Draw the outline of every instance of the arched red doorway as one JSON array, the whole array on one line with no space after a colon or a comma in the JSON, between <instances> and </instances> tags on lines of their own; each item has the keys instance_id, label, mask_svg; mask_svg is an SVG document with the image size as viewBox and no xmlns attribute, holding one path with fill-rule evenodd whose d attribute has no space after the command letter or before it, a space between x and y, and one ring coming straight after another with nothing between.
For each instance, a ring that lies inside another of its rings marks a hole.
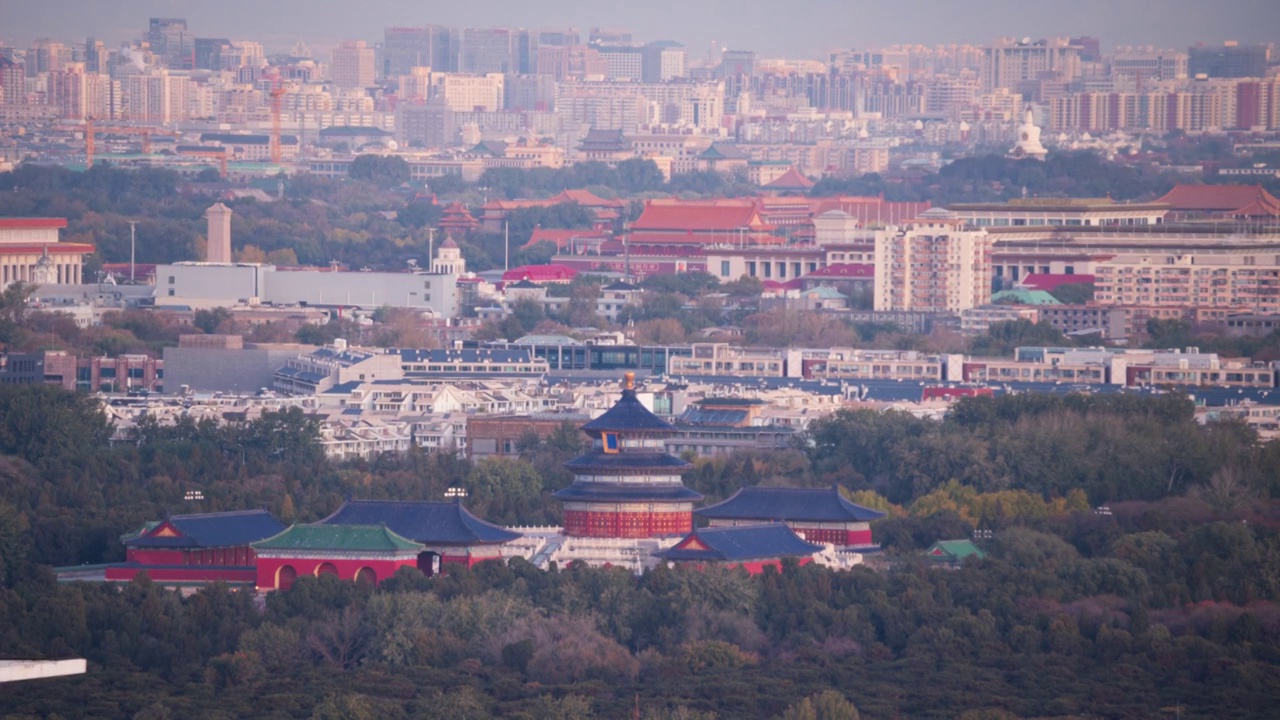
<instances>
[{"instance_id":1,"label":"arched red doorway","mask_svg":"<svg viewBox=\"0 0 1280 720\"><path fill-rule=\"evenodd\" d=\"M275 585L278 590L289 590L292 586L297 577L297 572L295 568L289 565L284 565L279 568L276 573L276 580Z\"/></svg>"},{"instance_id":2,"label":"arched red doorway","mask_svg":"<svg viewBox=\"0 0 1280 720\"><path fill-rule=\"evenodd\" d=\"M363 567L355 574L355 580L357 584L368 585L377 585L377 577L375 571L369 567Z\"/></svg>"},{"instance_id":3,"label":"arched red doorway","mask_svg":"<svg viewBox=\"0 0 1280 720\"><path fill-rule=\"evenodd\" d=\"M329 562L324 562L316 570L316 576L328 575L339 576L338 570L334 564Z\"/></svg>"},{"instance_id":4,"label":"arched red doorway","mask_svg":"<svg viewBox=\"0 0 1280 720\"><path fill-rule=\"evenodd\" d=\"M439 574L441 569L440 555L431 551L426 551L419 554L417 560L417 567L423 574L429 577Z\"/></svg>"}]
</instances>

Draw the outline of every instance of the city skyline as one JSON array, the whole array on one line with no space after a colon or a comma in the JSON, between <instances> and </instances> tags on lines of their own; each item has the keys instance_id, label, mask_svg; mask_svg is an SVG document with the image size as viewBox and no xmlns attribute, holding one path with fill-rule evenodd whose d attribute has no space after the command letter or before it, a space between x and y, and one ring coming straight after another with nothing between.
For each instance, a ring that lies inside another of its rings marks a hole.
<instances>
[{"instance_id":1,"label":"city skyline","mask_svg":"<svg viewBox=\"0 0 1280 720\"><path fill-rule=\"evenodd\" d=\"M616 3L609 7L493 0L480 7L443 6L437 9L396 0L370 0L359 13L315 11L329 3L303 3L292 0L250 5L242 0L214 3L208 1L142 0L128 4L127 12L101 5L53 0L38 4L15 5L0 9L4 41L20 48L42 36L69 42L92 36L114 44L141 36L149 17L184 17L196 36L224 36L264 42L269 52L283 50L301 39L321 50L346 38L380 42L385 27L436 24L463 26L576 27L585 33L594 26L625 27L640 40L672 39L687 44L692 59L702 59L715 41L721 47L750 49L766 55L817 58L832 50L853 47L881 47L896 44L981 44L999 36L1034 37L1087 35L1100 38L1106 47L1135 44L1183 48L1197 42L1274 42L1280 23L1280 5L1262 0L1232 0L1212 4L1175 0L1154 8L1150 2L1089 0L1074 4L1069 15L1061 15L1059 5L1039 0L993 0L969 5L937 0L915 0L905 3L796 0L788 17L801 19L780 25L773 19L759 20L774 6L756 0L746 3L709 0L691 5L661 0L641 8Z\"/></svg>"}]
</instances>

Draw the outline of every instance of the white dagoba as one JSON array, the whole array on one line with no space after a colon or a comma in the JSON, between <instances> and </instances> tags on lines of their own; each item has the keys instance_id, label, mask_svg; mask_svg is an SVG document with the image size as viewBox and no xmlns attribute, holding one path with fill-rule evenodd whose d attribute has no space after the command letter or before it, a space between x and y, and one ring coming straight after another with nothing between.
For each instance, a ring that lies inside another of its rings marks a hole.
<instances>
[{"instance_id":1,"label":"white dagoba","mask_svg":"<svg viewBox=\"0 0 1280 720\"><path fill-rule=\"evenodd\" d=\"M1029 158L1042 161L1046 158L1048 152L1041 142L1041 129L1035 125L1032 109L1028 106L1025 113L1024 121L1018 128L1017 133L1018 139L1009 156L1016 158Z\"/></svg>"}]
</instances>

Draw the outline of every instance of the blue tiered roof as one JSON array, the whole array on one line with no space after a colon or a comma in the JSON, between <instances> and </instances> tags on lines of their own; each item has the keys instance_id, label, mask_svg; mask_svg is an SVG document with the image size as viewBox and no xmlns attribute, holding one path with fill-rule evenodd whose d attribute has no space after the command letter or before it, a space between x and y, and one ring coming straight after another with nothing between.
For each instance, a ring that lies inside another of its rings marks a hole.
<instances>
[{"instance_id":1,"label":"blue tiered roof","mask_svg":"<svg viewBox=\"0 0 1280 720\"><path fill-rule=\"evenodd\" d=\"M884 517L885 513L860 506L847 500L840 492L837 485L829 488L809 489L762 487L745 487L723 502L696 510L695 514L703 518L743 520L820 522L867 522Z\"/></svg>"},{"instance_id":2,"label":"blue tiered roof","mask_svg":"<svg viewBox=\"0 0 1280 720\"><path fill-rule=\"evenodd\" d=\"M654 414L638 400L634 386L634 375L628 372L626 382L619 401L602 415L583 425L581 429L596 440L592 450L565 463L564 467L578 476L573 485L556 492L552 496L564 501L610 502L669 502L688 503L702 500L702 495L683 486L677 477L692 468L691 464L658 448L629 445L627 441L639 439L647 441L675 434L675 427ZM651 475L675 477L676 482L610 482L610 478L621 478L630 475ZM581 476L594 476L585 481Z\"/></svg>"},{"instance_id":3,"label":"blue tiered roof","mask_svg":"<svg viewBox=\"0 0 1280 720\"><path fill-rule=\"evenodd\" d=\"M696 502L703 498L702 494L678 484L654 485L650 484L592 483L576 483L554 493L554 497L563 501L651 502Z\"/></svg>"},{"instance_id":4,"label":"blue tiered roof","mask_svg":"<svg viewBox=\"0 0 1280 720\"><path fill-rule=\"evenodd\" d=\"M238 547L276 535L285 529L285 525L264 509L169 516L165 521L150 524L132 537L124 539L124 545L133 548L169 549L194 548L219 548ZM177 534L167 531L165 527L172 528Z\"/></svg>"},{"instance_id":5,"label":"blue tiered roof","mask_svg":"<svg viewBox=\"0 0 1280 720\"><path fill-rule=\"evenodd\" d=\"M637 433L655 433L674 434L676 428L650 411L638 400L634 387L625 387L620 400L604 414L582 426L581 430L594 437L598 437L604 432Z\"/></svg>"},{"instance_id":6,"label":"blue tiered roof","mask_svg":"<svg viewBox=\"0 0 1280 720\"><path fill-rule=\"evenodd\" d=\"M742 561L778 559L784 557L804 557L822 550L822 546L806 542L787 526L780 524L697 529L669 549L654 553L656 557L676 561Z\"/></svg>"},{"instance_id":7,"label":"blue tiered roof","mask_svg":"<svg viewBox=\"0 0 1280 720\"><path fill-rule=\"evenodd\" d=\"M658 452L627 452L609 453L594 450L564 463L564 467L575 473L604 472L611 472L619 470L653 470L662 471L667 474L680 474L691 468L691 464L670 454Z\"/></svg>"},{"instance_id":8,"label":"blue tiered roof","mask_svg":"<svg viewBox=\"0 0 1280 720\"><path fill-rule=\"evenodd\" d=\"M419 543L431 545L465 545L498 544L509 542L522 536L480 519L470 512L458 502L412 502L357 500L349 500L335 512L317 523L332 525L384 525L396 534Z\"/></svg>"}]
</instances>

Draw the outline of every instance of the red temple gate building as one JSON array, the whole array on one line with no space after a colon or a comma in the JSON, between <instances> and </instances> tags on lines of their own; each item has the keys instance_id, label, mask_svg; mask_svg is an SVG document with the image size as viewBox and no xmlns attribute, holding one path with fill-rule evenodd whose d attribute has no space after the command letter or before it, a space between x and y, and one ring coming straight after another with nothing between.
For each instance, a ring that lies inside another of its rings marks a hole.
<instances>
[{"instance_id":1,"label":"red temple gate building","mask_svg":"<svg viewBox=\"0 0 1280 720\"><path fill-rule=\"evenodd\" d=\"M654 553L657 557L671 562L701 565L712 563L744 568L753 575L762 572L766 566L781 569L783 557L797 557L800 564L812 563L814 553L820 552L823 547L804 540L785 524L775 523L761 525L703 528L695 530L670 548Z\"/></svg>"},{"instance_id":2,"label":"red temple gate building","mask_svg":"<svg viewBox=\"0 0 1280 720\"><path fill-rule=\"evenodd\" d=\"M564 464L576 476L573 484L555 493L555 497L564 503L564 534L570 537L609 538L651 538L681 535L692 531L692 507L703 496L683 486L682 476L692 465L665 452L665 439L675 434L675 427L650 412L636 397L633 373L627 373L621 399L607 412L581 427L592 439L592 450Z\"/></svg>"},{"instance_id":3,"label":"red temple gate building","mask_svg":"<svg viewBox=\"0 0 1280 720\"><path fill-rule=\"evenodd\" d=\"M442 216L437 225L443 232L464 235L479 227L479 221L474 218L463 204L455 201L450 203L443 208Z\"/></svg>"},{"instance_id":4,"label":"red temple gate building","mask_svg":"<svg viewBox=\"0 0 1280 720\"><path fill-rule=\"evenodd\" d=\"M59 576L65 578L127 583L143 572L155 583L174 587L195 586L219 581L234 585L252 586L255 578L254 566L256 559L251 543L273 536L286 527L267 511L255 510L170 516L163 520L150 522L122 539L126 549L126 562L59 569Z\"/></svg>"},{"instance_id":5,"label":"red temple gate building","mask_svg":"<svg viewBox=\"0 0 1280 720\"><path fill-rule=\"evenodd\" d=\"M248 582L252 577L254 556L252 543L270 537L284 529L284 525L266 510L242 510L230 512L204 512L194 515L172 515L155 523L149 523L135 536L124 539L125 565L108 570L108 579L130 580L144 569L153 582L167 584L199 584L223 580L227 582Z\"/></svg>"},{"instance_id":6,"label":"red temple gate building","mask_svg":"<svg viewBox=\"0 0 1280 720\"><path fill-rule=\"evenodd\" d=\"M396 534L422 545L414 564L427 576L438 574L448 565L464 565L469 567L485 560L501 559L501 546L522 536L477 518L459 502L410 502L350 500L318 524L335 526L358 525L384 525Z\"/></svg>"},{"instance_id":7,"label":"red temple gate building","mask_svg":"<svg viewBox=\"0 0 1280 720\"><path fill-rule=\"evenodd\" d=\"M457 502L348 501L330 516L313 525L298 525L288 528L265 510L258 510L173 516L153 522L122 538L126 551L126 562L56 568L60 581L130 582L143 572L154 582L171 587L195 587L219 581L245 589L287 589L297 575L333 573L344 579L380 582L402 566L415 567L430 577L454 565L470 566L488 559L500 559L502 546L521 536L478 518Z\"/></svg>"},{"instance_id":8,"label":"red temple gate building","mask_svg":"<svg viewBox=\"0 0 1280 720\"><path fill-rule=\"evenodd\" d=\"M612 231L627 210L627 204L621 200L602 198L586 190L565 190L553 197L544 199L493 200L486 203L480 208L481 213L479 218L480 230L484 232L502 232L512 212L523 209L552 207L563 204L576 204L594 214L593 230Z\"/></svg>"},{"instance_id":9,"label":"red temple gate building","mask_svg":"<svg viewBox=\"0 0 1280 720\"><path fill-rule=\"evenodd\" d=\"M757 205L751 200L726 199L720 200L695 200L661 199L647 201L641 214L631 226L627 240L630 254L641 256L668 256L688 251L703 256L708 248L737 248L786 245L786 239L771 233L775 228L762 219Z\"/></svg>"},{"instance_id":10,"label":"red temple gate building","mask_svg":"<svg viewBox=\"0 0 1280 720\"><path fill-rule=\"evenodd\" d=\"M758 487L744 487L723 502L696 510L697 515L708 520L712 528L752 525L781 521L807 542L829 543L839 547L867 547L873 545L870 522L883 517L884 513L857 505L844 498L838 486L828 488L812 489Z\"/></svg>"},{"instance_id":11,"label":"red temple gate building","mask_svg":"<svg viewBox=\"0 0 1280 720\"><path fill-rule=\"evenodd\" d=\"M257 590L289 590L299 576L334 575L340 579L375 585L395 574L402 567L415 568L424 546L400 536L384 526L311 524L307 525L294 525L273 537L254 543L253 547L257 554L256 583Z\"/></svg>"}]
</instances>

